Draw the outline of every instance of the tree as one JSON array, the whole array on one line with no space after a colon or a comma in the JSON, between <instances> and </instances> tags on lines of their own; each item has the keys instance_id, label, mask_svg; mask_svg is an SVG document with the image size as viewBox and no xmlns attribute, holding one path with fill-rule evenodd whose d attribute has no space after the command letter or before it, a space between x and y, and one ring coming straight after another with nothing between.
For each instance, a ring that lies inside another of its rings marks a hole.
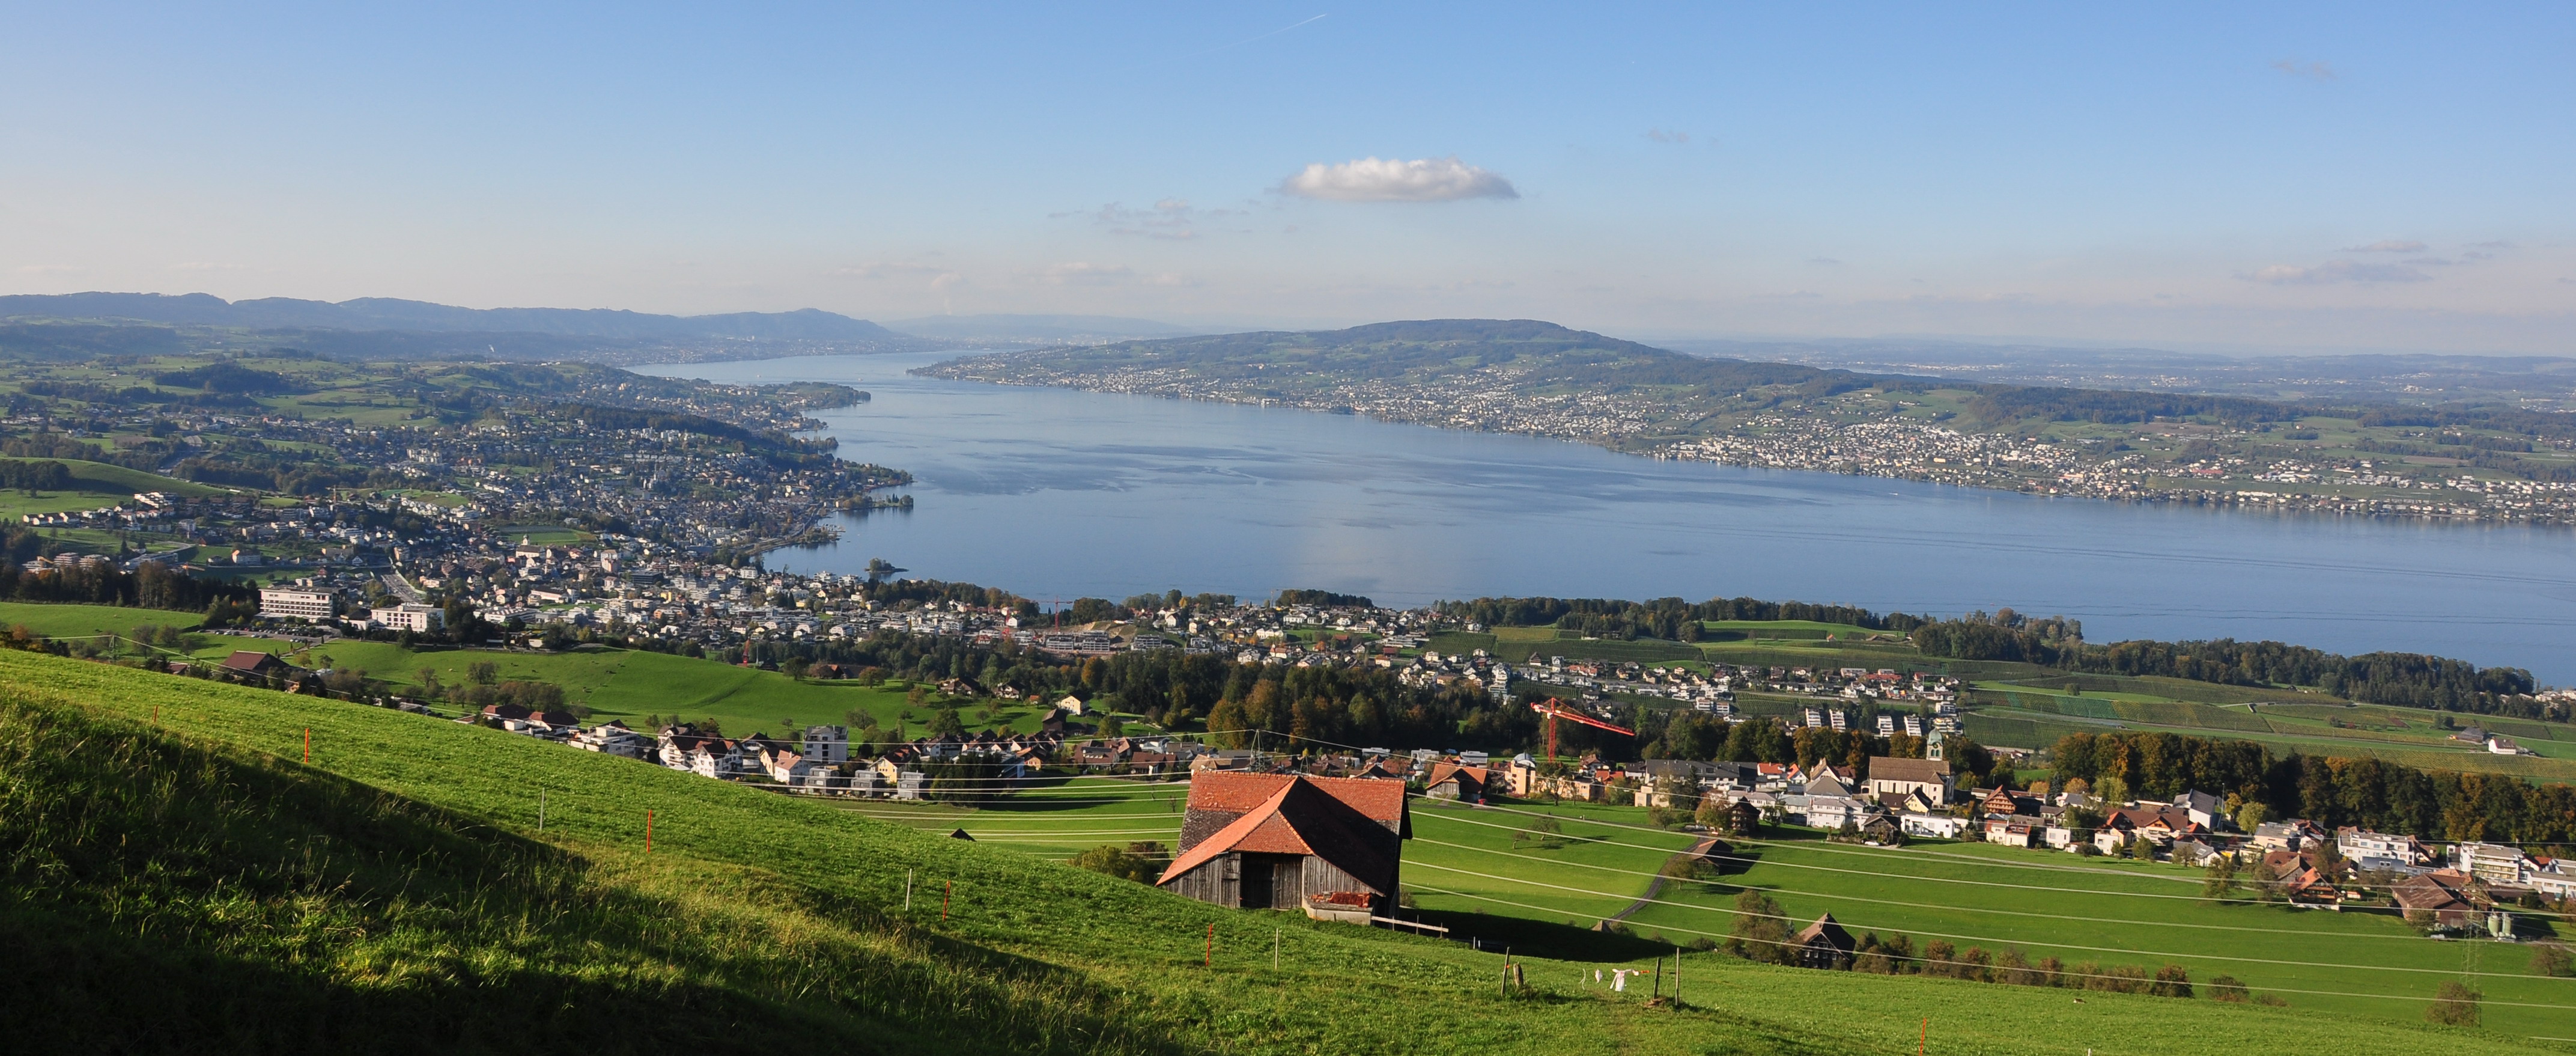
<instances>
[{"instance_id":1,"label":"tree","mask_svg":"<svg viewBox=\"0 0 2576 1056\"><path fill-rule=\"evenodd\" d=\"M1694 815L1695 820L1700 824L1713 830L1727 828L1733 807L1721 796L1709 796L1702 799Z\"/></svg>"},{"instance_id":2,"label":"tree","mask_svg":"<svg viewBox=\"0 0 2576 1056\"><path fill-rule=\"evenodd\" d=\"M1160 853L1138 853L1138 848L1150 848L1159 852L1161 844L1147 843L1124 848L1114 845L1106 845L1083 852L1072 859L1070 865L1149 885L1155 882L1163 864Z\"/></svg>"},{"instance_id":3,"label":"tree","mask_svg":"<svg viewBox=\"0 0 2576 1056\"><path fill-rule=\"evenodd\" d=\"M491 685L498 681L497 663L490 661L478 661L469 665L469 680L478 685Z\"/></svg>"},{"instance_id":4,"label":"tree","mask_svg":"<svg viewBox=\"0 0 2576 1056\"><path fill-rule=\"evenodd\" d=\"M1789 944L1793 934L1779 905L1759 890L1748 888L1737 896L1734 905L1734 918L1726 948L1738 956L1761 963L1786 964L1792 960Z\"/></svg>"},{"instance_id":5,"label":"tree","mask_svg":"<svg viewBox=\"0 0 2576 1056\"><path fill-rule=\"evenodd\" d=\"M2205 875L2203 897L2213 901L2226 900L2238 887L2238 871L2234 855L2227 853L2218 853L2210 856Z\"/></svg>"},{"instance_id":6,"label":"tree","mask_svg":"<svg viewBox=\"0 0 2576 1056\"><path fill-rule=\"evenodd\" d=\"M2180 998L2189 998L2193 996L2193 989L2186 970L2182 965L2168 963L2156 972L2154 983L2150 986L2150 993L2156 996Z\"/></svg>"},{"instance_id":7,"label":"tree","mask_svg":"<svg viewBox=\"0 0 2576 1056\"><path fill-rule=\"evenodd\" d=\"M2264 804L2258 801L2246 801L2238 810L2234 817L2235 823L2240 830L2249 834L2255 832L2257 828L2268 820L2268 811Z\"/></svg>"},{"instance_id":8,"label":"tree","mask_svg":"<svg viewBox=\"0 0 2576 1056\"><path fill-rule=\"evenodd\" d=\"M2425 1010L2425 1019L2431 1023L2459 1026L2479 1026L2480 1020L2482 994L2457 981L2445 981L2439 986L2436 999Z\"/></svg>"},{"instance_id":9,"label":"tree","mask_svg":"<svg viewBox=\"0 0 2576 1056\"><path fill-rule=\"evenodd\" d=\"M2093 785L2093 796L2103 801L2106 809L2119 807L2129 801L2131 793L2125 780L2114 774L2104 774Z\"/></svg>"},{"instance_id":10,"label":"tree","mask_svg":"<svg viewBox=\"0 0 2576 1056\"><path fill-rule=\"evenodd\" d=\"M2576 976L2576 957L2572 957L2568 946L2562 943L2543 943L2534 947L2530 967L2533 974L2548 977L2561 977Z\"/></svg>"},{"instance_id":11,"label":"tree","mask_svg":"<svg viewBox=\"0 0 2576 1056\"><path fill-rule=\"evenodd\" d=\"M964 727L957 708L953 706L942 707L933 717L927 734L934 738L951 735L964 736Z\"/></svg>"}]
</instances>

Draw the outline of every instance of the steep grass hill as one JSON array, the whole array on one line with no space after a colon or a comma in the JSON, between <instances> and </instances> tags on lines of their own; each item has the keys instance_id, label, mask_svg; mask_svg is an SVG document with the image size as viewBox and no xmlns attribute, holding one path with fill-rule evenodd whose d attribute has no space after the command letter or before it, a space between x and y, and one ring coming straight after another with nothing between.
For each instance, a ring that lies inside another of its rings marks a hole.
<instances>
[{"instance_id":1,"label":"steep grass hill","mask_svg":"<svg viewBox=\"0 0 2576 1056\"><path fill-rule=\"evenodd\" d=\"M1757 1052L1854 1054L1912 1052L1928 1016L1931 1053L2232 1054L2296 1042L2353 1056L2471 1045L2484 1052L2554 1052L2511 1037L2208 1002L1808 972L1692 955L1685 1008L1655 1007L1587 985L1594 963L1529 960L1530 994L1498 995L1499 957L1438 941L1199 905L1132 883L678 772L417 716L30 654L0 653L0 950L0 1035L24 1051L769 1052Z\"/></svg>"}]
</instances>

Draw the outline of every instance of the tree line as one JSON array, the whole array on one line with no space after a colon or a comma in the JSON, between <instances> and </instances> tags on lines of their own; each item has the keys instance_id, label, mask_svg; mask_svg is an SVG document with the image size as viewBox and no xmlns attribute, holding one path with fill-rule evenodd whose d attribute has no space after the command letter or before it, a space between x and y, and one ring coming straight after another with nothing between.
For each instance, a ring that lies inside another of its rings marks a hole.
<instances>
[{"instance_id":1,"label":"tree line","mask_svg":"<svg viewBox=\"0 0 2576 1056\"><path fill-rule=\"evenodd\" d=\"M2228 797L2238 804L2258 804L2267 818L2302 817L2328 828L2348 825L2439 840L2576 843L2576 789L2564 784L2534 785L2513 776L2420 769L2373 758L2348 759L2294 753L2278 757L2260 743L2149 732L2070 733L2054 747L2056 776L2095 782L2114 777L2138 799L2167 800L2190 789Z\"/></svg>"},{"instance_id":2,"label":"tree line","mask_svg":"<svg viewBox=\"0 0 2576 1056\"><path fill-rule=\"evenodd\" d=\"M58 461L40 461L0 460L0 489L17 490L31 494L40 490L70 490L73 486L73 478L67 466Z\"/></svg>"},{"instance_id":3,"label":"tree line","mask_svg":"<svg viewBox=\"0 0 2576 1056\"><path fill-rule=\"evenodd\" d=\"M1911 638L1923 655L1964 660L2020 662L2084 673L2133 676L2164 676L2241 686L2313 686L2333 695L2364 702L2451 711L2536 718L2548 716L2548 706L2530 698L2536 684L2529 671L2510 667L2479 668L2466 662L2421 654L2385 652L2348 656L2273 641L2241 642L2230 639L2177 642L2134 640L2101 645L2084 642L2078 636L1975 617L1924 624L1912 629Z\"/></svg>"},{"instance_id":4,"label":"tree line","mask_svg":"<svg viewBox=\"0 0 2576 1056\"><path fill-rule=\"evenodd\" d=\"M155 561L142 562L131 573L109 564L27 571L22 564L40 553L45 540L34 532L13 528L0 541L0 547L9 557L0 567L0 601L84 604L209 613L211 623L225 622L241 612L257 613L257 594L253 588L188 576Z\"/></svg>"}]
</instances>

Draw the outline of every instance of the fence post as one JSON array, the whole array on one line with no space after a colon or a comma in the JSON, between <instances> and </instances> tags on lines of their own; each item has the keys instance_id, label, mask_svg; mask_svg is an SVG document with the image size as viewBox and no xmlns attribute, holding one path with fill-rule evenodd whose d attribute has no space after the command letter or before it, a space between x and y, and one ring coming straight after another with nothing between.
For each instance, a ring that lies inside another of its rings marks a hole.
<instances>
[{"instance_id":1,"label":"fence post","mask_svg":"<svg viewBox=\"0 0 2576 1056\"><path fill-rule=\"evenodd\" d=\"M646 812L644 836L644 847L645 853L649 854L651 849L651 839L653 812L650 808Z\"/></svg>"},{"instance_id":2,"label":"fence post","mask_svg":"<svg viewBox=\"0 0 2576 1056\"><path fill-rule=\"evenodd\" d=\"M540 789L540 809L538 821L538 832L543 833L545 825L547 796L546 790Z\"/></svg>"},{"instance_id":3,"label":"fence post","mask_svg":"<svg viewBox=\"0 0 2576 1056\"><path fill-rule=\"evenodd\" d=\"M304 747L303 752L303 763L309 766L311 762L311 732L309 727L303 730Z\"/></svg>"},{"instance_id":4,"label":"fence post","mask_svg":"<svg viewBox=\"0 0 2576 1056\"><path fill-rule=\"evenodd\" d=\"M944 881L942 912L942 921L948 920L950 900L953 893L953 880Z\"/></svg>"},{"instance_id":5,"label":"fence post","mask_svg":"<svg viewBox=\"0 0 2576 1056\"><path fill-rule=\"evenodd\" d=\"M1207 930L1206 949L1202 966L1212 968L1213 940L1215 928L1214 924L1210 923Z\"/></svg>"}]
</instances>

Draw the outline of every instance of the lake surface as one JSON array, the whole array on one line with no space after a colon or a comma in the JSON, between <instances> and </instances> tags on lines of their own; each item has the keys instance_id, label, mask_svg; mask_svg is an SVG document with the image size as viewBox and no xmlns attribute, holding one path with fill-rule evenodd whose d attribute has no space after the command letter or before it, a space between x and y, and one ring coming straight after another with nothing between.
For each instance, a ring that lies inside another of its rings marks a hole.
<instances>
[{"instance_id":1,"label":"lake surface","mask_svg":"<svg viewBox=\"0 0 2576 1056\"><path fill-rule=\"evenodd\" d=\"M869 389L873 402L823 414L845 457L912 471L916 509L849 517L837 545L769 554L770 568L857 573L879 556L923 577L998 586L1036 599L1125 596L1170 588L1259 598L1281 588L1329 588L1399 605L1496 595L1793 599L1940 615L2000 607L2083 619L2088 639L2277 639L2346 653L2404 649L2532 669L2545 683L2576 683L2576 532L2557 528L2428 524L2043 498L1882 479L1658 461L1561 441L1442 430L1302 411L916 378L904 372L947 355L819 357L646 367L652 373L743 383L834 381Z\"/></svg>"}]
</instances>

